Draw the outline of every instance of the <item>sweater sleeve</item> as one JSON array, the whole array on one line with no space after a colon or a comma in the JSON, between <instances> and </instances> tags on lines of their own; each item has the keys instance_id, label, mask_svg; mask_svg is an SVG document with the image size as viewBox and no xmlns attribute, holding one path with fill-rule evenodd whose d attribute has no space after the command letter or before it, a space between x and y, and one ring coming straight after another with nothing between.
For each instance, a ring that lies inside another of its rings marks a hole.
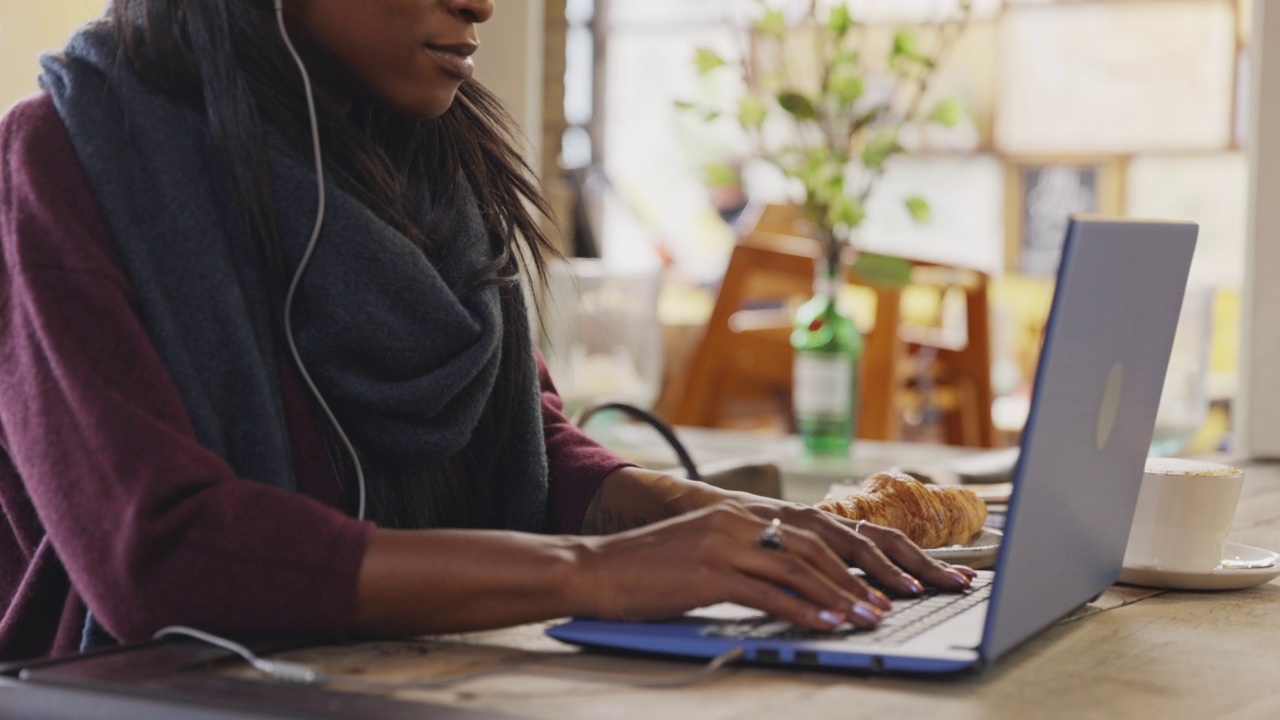
<instances>
[{"instance_id":1,"label":"sweater sleeve","mask_svg":"<svg viewBox=\"0 0 1280 720\"><path fill-rule=\"evenodd\" d=\"M635 465L620 458L583 433L563 413L563 402L554 385L543 357L539 351L537 357L542 399L542 411L550 478L551 524L553 532L572 534L579 533L588 507L605 477L616 469Z\"/></svg>"},{"instance_id":2,"label":"sweater sleeve","mask_svg":"<svg viewBox=\"0 0 1280 720\"><path fill-rule=\"evenodd\" d=\"M176 389L142 325L129 282L121 270L104 221L63 124L46 95L19 104L0 126L0 266L0 440L9 452L39 518L74 587L107 630L123 642L144 639L161 626L178 623L224 632L339 636L345 632L360 566L372 527L307 496L287 494L238 477L225 461L199 444Z\"/></svg>"}]
</instances>

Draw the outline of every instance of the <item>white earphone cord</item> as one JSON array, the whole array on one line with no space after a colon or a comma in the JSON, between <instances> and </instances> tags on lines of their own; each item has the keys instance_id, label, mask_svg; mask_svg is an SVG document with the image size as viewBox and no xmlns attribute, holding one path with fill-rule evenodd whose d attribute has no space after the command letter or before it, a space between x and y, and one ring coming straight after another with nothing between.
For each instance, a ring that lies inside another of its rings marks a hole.
<instances>
[{"instance_id":1,"label":"white earphone cord","mask_svg":"<svg viewBox=\"0 0 1280 720\"><path fill-rule=\"evenodd\" d=\"M291 326L292 304L303 273L317 246L325 215L326 193L317 113L310 78L303 61L290 40L283 17L283 0L275 0L274 5L280 33L302 76L309 111L317 181L318 208L315 223L308 245L290 284L285 300L284 323L287 342L294 361L308 387L328 418L351 457L354 464L358 489L358 519L364 519L366 492L362 466L354 447L307 371L298 351ZM270 677L302 684L314 684L324 681L311 667L296 663L263 659L238 643L201 630L184 626L168 626L156 632L153 639L173 635L184 635L222 648L241 656L256 669Z\"/></svg>"},{"instance_id":2,"label":"white earphone cord","mask_svg":"<svg viewBox=\"0 0 1280 720\"><path fill-rule=\"evenodd\" d=\"M287 343L295 363L306 384L321 407L353 461L358 491L358 506L356 518L364 520L366 511L366 485L361 462L353 445L308 372L297 348L291 324L292 306L303 274L316 248L323 225L326 203L326 191L317 112L311 81L304 62L291 41L285 24L283 12L283 0L275 0L275 10L280 32L286 46L302 76L308 106L317 181L318 209L313 231L306 250L292 279L286 296L284 312L284 325Z\"/></svg>"},{"instance_id":3,"label":"white earphone cord","mask_svg":"<svg viewBox=\"0 0 1280 720\"><path fill-rule=\"evenodd\" d=\"M354 447L307 371L296 346L291 325L292 304L302 276L317 246L324 219L326 194L317 114L311 82L304 63L291 42L284 22L282 0L275 0L275 8L281 35L303 78L307 98L316 168L318 204L316 220L309 243L290 284L286 297L284 315L286 339L294 360L305 382L319 403L352 458L355 467L359 496L357 517L363 519L365 514L366 490L362 467ZM201 630L184 626L169 626L157 631L153 637L157 639L175 635L186 636L216 646L240 656L254 668L269 677L289 682L310 685L320 684L345 685L358 689L380 691L441 688L491 675L511 672L510 668L497 668L431 680L399 683L373 681L322 674L307 665L288 661L263 659L241 644ZM694 672L673 678L639 680L628 684L637 687L677 687L698 682L708 677L725 665L740 659L745 652L740 648L734 648ZM587 673L574 676L588 677Z\"/></svg>"},{"instance_id":4,"label":"white earphone cord","mask_svg":"<svg viewBox=\"0 0 1280 720\"><path fill-rule=\"evenodd\" d=\"M612 674L550 668L503 666L419 681L380 681L326 674L302 663L262 658L243 645L209 633L185 626L169 626L158 631L153 637L157 639L169 636L185 636L216 646L240 656L261 673L277 680L306 685L324 685L368 692L390 692L406 690L425 690L445 688L489 676L517 674L540 675L561 679L603 683L635 688L664 689L684 687L707 680L724 667L742 659L746 655L744 647L735 647L691 671L667 677L630 679Z\"/></svg>"},{"instance_id":5,"label":"white earphone cord","mask_svg":"<svg viewBox=\"0 0 1280 720\"><path fill-rule=\"evenodd\" d=\"M281 35L303 78L310 119L317 180L318 209L315 223L309 243L289 286L285 301L284 320L287 343L301 375L331 423L351 457L355 467L359 497L357 517L363 519L365 514L366 490L362 467L354 447L307 371L296 346L290 322L294 297L305 269L317 246L324 219L326 195L317 113L309 74L303 61L291 42L283 17L283 0L275 0L274 5ZM490 675L512 672L511 668L496 668L431 680L412 682L381 682L322 674L307 665L288 661L264 659L241 644L201 630L184 626L168 626L156 632L152 637L157 639L169 636L186 636L224 649L241 657L259 672L276 679L306 685L324 684L345 685L358 689L378 691L442 688ZM626 684L636 687L660 688L690 685L708 677L724 666L740 659L745 653L742 648L734 648L695 671L675 678L637 680ZM563 675L591 678L590 674L564 672Z\"/></svg>"}]
</instances>

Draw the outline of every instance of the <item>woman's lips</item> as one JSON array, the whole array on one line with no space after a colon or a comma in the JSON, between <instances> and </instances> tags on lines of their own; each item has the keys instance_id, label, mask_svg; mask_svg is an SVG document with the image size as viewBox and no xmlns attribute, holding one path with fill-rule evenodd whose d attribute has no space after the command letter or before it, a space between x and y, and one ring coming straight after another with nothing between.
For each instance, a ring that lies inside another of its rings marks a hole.
<instances>
[{"instance_id":1,"label":"woman's lips","mask_svg":"<svg viewBox=\"0 0 1280 720\"><path fill-rule=\"evenodd\" d=\"M471 56L476 52L478 46L471 44L459 44L457 45L425 45L425 49L433 56L446 71L463 81L470 80L475 74L475 63Z\"/></svg>"}]
</instances>

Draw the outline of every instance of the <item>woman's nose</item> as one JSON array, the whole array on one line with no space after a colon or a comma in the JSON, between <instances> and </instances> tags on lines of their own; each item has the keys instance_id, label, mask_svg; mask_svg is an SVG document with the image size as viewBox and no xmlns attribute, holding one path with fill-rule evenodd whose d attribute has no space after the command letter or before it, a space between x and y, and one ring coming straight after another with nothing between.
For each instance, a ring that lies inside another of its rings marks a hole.
<instances>
[{"instance_id":1,"label":"woman's nose","mask_svg":"<svg viewBox=\"0 0 1280 720\"><path fill-rule=\"evenodd\" d=\"M494 15L494 0L446 0L447 5L451 11L474 23L485 23Z\"/></svg>"}]
</instances>

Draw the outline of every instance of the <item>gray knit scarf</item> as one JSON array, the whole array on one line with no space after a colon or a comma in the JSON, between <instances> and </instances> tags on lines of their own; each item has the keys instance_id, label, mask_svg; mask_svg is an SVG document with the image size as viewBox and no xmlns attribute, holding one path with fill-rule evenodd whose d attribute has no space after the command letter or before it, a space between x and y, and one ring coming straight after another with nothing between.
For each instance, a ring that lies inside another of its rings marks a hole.
<instances>
[{"instance_id":1,"label":"gray knit scarf","mask_svg":"<svg viewBox=\"0 0 1280 720\"><path fill-rule=\"evenodd\" d=\"M180 394L202 444L226 459L240 476L289 491L297 488L280 390L276 355L283 308L232 206L205 116L153 89L130 71L107 21L82 28L62 54L45 57L42 79L69 131L139 301L143 321ZM493 258L494 245L474 203L435 266L409 239L331 183L324 230L301 287L293 322L302 358L361 454L386 467L446 466L470 443L495 460L493 491L499 528L537 532L547 528L547 468L532 348L514 380L499 375L503 332L517 332L529 344L529 329L522 310L505 328L497 288L460 296L457 291ZM309 160L273 137L269 164L286 268L297 267L308 239L316 210L315 175ZM514 426L502 442L484 436L491 398L515 395ZM521 390L500 393L507 381Z\"/></svg>"}]
</instances>

